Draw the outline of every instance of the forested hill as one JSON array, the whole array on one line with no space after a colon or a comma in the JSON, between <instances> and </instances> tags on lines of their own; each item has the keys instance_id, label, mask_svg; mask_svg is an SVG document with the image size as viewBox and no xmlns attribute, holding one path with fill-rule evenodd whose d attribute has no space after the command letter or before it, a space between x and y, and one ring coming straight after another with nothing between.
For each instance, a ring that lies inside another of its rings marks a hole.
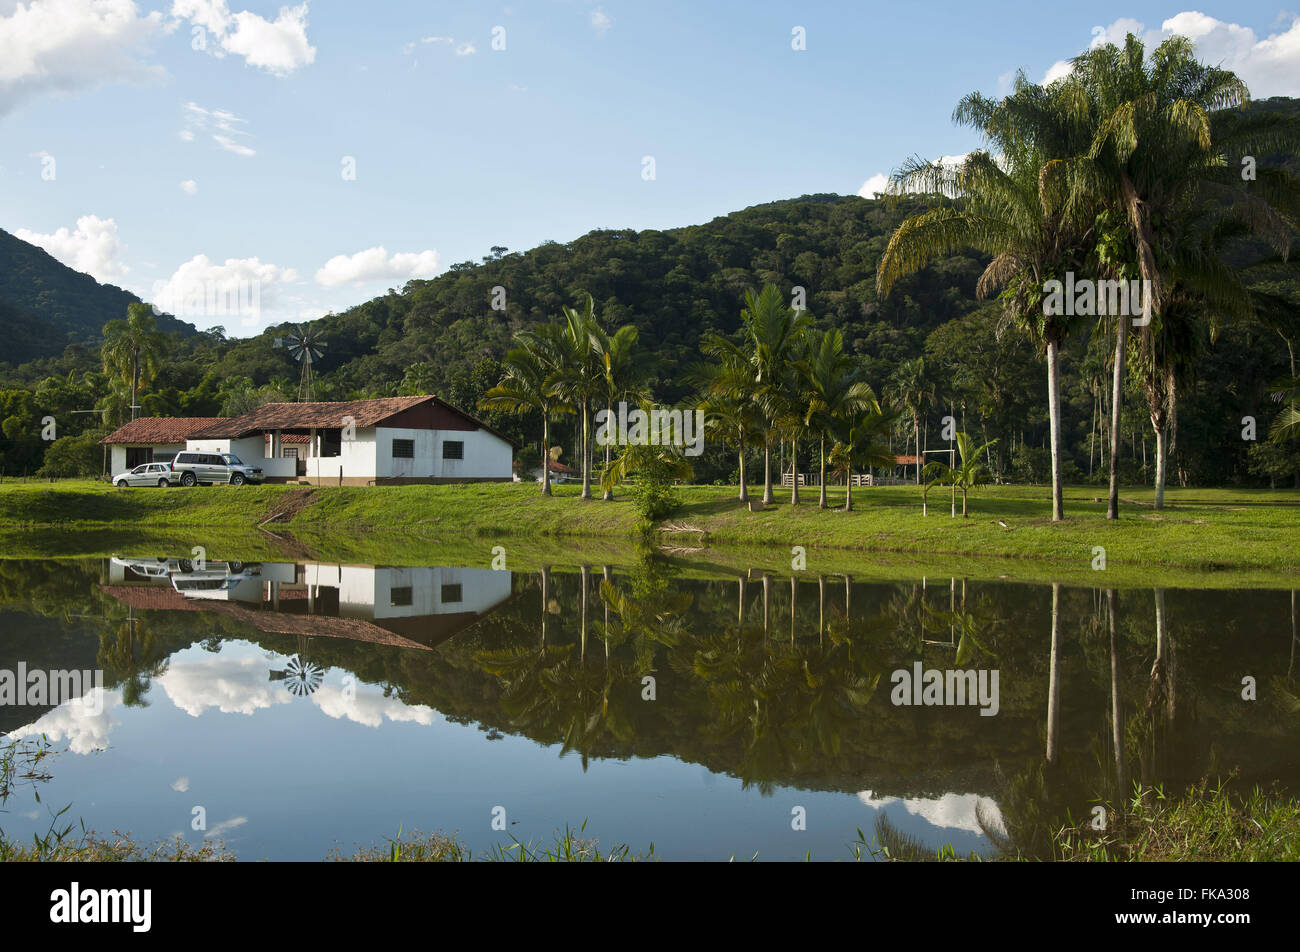
<instances>
[{"instance_id":1,"label":"forested hill","mask_svg":"<svg viewBox=\"0 0 1300 952\"><path fill-rule=\"evenodd\" d=\"M482 261L457 263L436 279L419 281L319 322L330 345L323 371L341 393L404 379L432 391L444 392L457 372L480 357L501 358L517 330L559 316L562 305L576 305L587 292L594 296L598 316L608 326L635 323L648 357L655 361L658 395L667 400L686 393L685 367L700 359L698 340L711 330L731 331L738 327L744 292L772 282L787 290L796 285L806 288L808 309L824 324L843 328L850 349L869 358L874 372L920 351L928 332L976 307L973 287L984 263L974 258L952 257L907 283L882 303L875 294L875 266L893 229L915 206L849 196L815 195L751 207L704 224L662 231L597 230L566 244L549 242L526 252L493 253ZM279 356L260 340L235 343L231 354L258 379L284 374ZM493 288L504 288L505 310L492 309Z\"/></svg>"},{"instance_id":2,"label":"forested hill","mask_svg":"<svg viewBox=\"0 0 1300 952\"><path fill-rule=\"evenodd\" d=\"M0 363L21 364L34 359L61 355L68 344L92 344L101 338L103 325L110 320L125 318L129 304L141 299L117 286L98 283L94 278L62 264L42 249L0 230L0 326L4 329L5 346L0 355ZM197 333L193 326L168 315L160 315L157 322L160 329L190 335Z\"/></svg>"}]
</instances>

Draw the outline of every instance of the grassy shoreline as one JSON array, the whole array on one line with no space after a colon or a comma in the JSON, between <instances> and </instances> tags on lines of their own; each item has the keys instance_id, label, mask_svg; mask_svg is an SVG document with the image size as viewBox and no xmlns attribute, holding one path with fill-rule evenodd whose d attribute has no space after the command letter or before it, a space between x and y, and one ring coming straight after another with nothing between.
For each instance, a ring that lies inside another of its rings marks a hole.
<instances>
[{"instance_id":1,"label":"grassy shoreline","mask_svg":"<svg viewBox=\"0 0 1300 952\"><path fill-rule=\"evenodd\" d=\"M928 516L922 518L919 490L910 486L855 489L853 512L817 509L818 491L803 489L799 507L788 506L789 491L778 491L776 505L752 514L736 502L734 487L682 487L683 507L657 527L651 543L686 565L708 565L727 572L754 568L789 573L793 546L806 549L808 573L895 577L927 571L976 577L1069 580L1092 585L1168 584L1204 587L1295 586L1300 574L1300 491L1171 489L1166 510L1154 512L1150 489L1125 490L1121 521L1106 522L1101 489L1075 486L1066 491L1067 521L1051 524L1046 487L991 487L970 498L970 518L949 518L949 499L931 492ZM329 560L395 564L453 558L467 565L489 565L494 544L506 545L511 568L603 562L617 565L635 561L641 538L635 509L629 501L579 500L577 486L558 486L554 498L543 497L533 485L487 484L387 487L201 487L189 490L119 489L88 481L0 484L0 547L7 556L95 555L147 545L204 545L213 559L226 550L242 558L298 555ZM1095 547L1106 549L1106 571L1094 571ZM831 486L829 504L842 507L843 488Z\"/></svg>"}]
</instances>

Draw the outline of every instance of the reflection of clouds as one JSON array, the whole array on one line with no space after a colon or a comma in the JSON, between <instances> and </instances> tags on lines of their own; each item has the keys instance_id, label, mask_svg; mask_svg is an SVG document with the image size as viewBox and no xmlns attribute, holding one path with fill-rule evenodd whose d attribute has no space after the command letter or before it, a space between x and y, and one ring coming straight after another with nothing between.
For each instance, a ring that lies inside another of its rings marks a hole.
<instances>
[{"instance_id":1,"label":"reflection of clouds","mask_svg":"<svg viewBox=\"0 0 1300 952\"><path fill-rule=\"evenodd\" d=\"M268 671L285 668L290 659L283 655L261 652L249 653L228 642L217 655L190 650L173 656L167 672L155 679L175 705L195 717L212 708L227 713L251 714L263 708L293 703L295 697L286 689L285 682L268 680ZM346 696L342 684L323 683L311 696L312 703L331 718L350 720L366 726L377 727L384 722L412 722L428 726L433 723L436 715L433 709L424 705L409 705L393 697L383 697L382 687L358 683L352 679ZM330 681L340 680L348 672L331 668L327 675Z\"/></svg>"},{"instance_id":2,"label":"reflection of clouds","mask_svg":"<svg viewBox=\"0 0 1300 952\"><path fill-rule=\"evenodd\" d=\"M345 718L369 727L379 727L385 718L394 722L412 722L428 726L434 722L435 714L433 709L424 705L408 705L395 698L383 696L382 689L371 685L357 684L351 698L346 697L342 688L325 684L312 695L312 699L322 712L335 719Z\"/></svg>"},{"instance_id":3,"label":"reflection of clouds","mask_svg":"<svg viewBox=\"0 0 1300 952\"><path fill-rule=\"evenodd\" d=\"M9 732L6 737L13 740L45 734L53 742L68 741L70 752L84 754L107 748L109 731L120 723L112 714L112 709L123 703L120 691L95 688L83 698L66 702L49 711L33 723Z\"/></svg>"},{"instance_id":4,"label":"reflection of clouds","mask_svg":"<svg viewBox=\"0 0 1300 952\"><path fill-rule=\"evenodd\" d=\"M167 672L156 679L174 704L195 718L214 707L223 713L238 713L250 715L257 710L277 704L291 703L293 699L278 682L269 681L266 663L257 658L232 656L224 653L186 660L174 656Z\"/></svg>"},{"instance_id":5,"label":"reflection of clouds","mask_svg":"<svg viewBox=\"0 0 1300 952\"><path fill-rule=\"evenodd\" d=\"M881 810L898 803L907 813L921 817L934 826L982 834L976 811L978 806L988 825L998 832L1005 832L1000 810L994 800L974 794L947 793L938 798L920 798L906 799L893 797L873 798L871 790L858 793L859 800L868 807Z\"/></svg>"}]
</instances>

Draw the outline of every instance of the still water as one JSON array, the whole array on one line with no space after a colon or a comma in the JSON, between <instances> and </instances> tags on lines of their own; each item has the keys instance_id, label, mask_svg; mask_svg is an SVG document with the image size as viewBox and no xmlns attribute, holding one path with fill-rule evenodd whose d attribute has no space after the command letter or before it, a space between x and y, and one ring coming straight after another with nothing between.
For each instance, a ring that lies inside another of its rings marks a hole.
<instances>
[{"instance_id":1,"label":"still water","mask_svg":"<svg viewBox=\"0 0 1300 952\"><path fill-rule=\"evenodd\" d=\"M1240 785L1300 787L1300 730L1295 593L1286 591L1105 590L927 576L888 584L815 574L711 577L649 559L632 568L560 567L532 574L450 566L418 568L303 562L192 562L162 553L137 558L0 562L0 672L102 672L102 684L70 697L20 695L0 704L0 733L54 742L39 805L25 790L9 798L0 825L11 837L43 832L61 807L102 835L120 829L145 842L173 835L221 840L242 859L318 859L414 830L455 832L476 853L513 839L546 844L568 823L607 847L620 842L667 859L848 859L859 830L871 842L881 820L927 848L992 854L999 844L1040 850L1048 820L1130 791L1135 782L1181 785L1234 773Z\"/></svg>"}]
</instances>

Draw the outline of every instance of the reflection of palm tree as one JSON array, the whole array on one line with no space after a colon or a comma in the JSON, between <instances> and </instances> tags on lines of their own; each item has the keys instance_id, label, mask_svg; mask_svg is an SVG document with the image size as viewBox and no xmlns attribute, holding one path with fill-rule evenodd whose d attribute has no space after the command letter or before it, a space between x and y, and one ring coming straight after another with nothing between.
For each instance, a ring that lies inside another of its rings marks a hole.
<instances>
[{"instance_id":1,"label":"reflection of palm tree","mask_svg":"<svg viewBox=\"0 0 1300 952\"><path fill-rule=\"evenodd\" d=\"M1060 683L1059 672L1059 613L1060 583L1052 583L1051 618L1051 628L1046 749L1045 759L1049 767L1057 767L1059 754Z\"/></svg>"},{"instance_id":2,"label":"reflection of palm tree","mask_svg":"<svg viewBox=\"0 0 1300 952\"><path fill-rule=\"evenodd\" d=\"M151 686L151 680L164 674L169 664L162 649L158 644L147 621L136 616L133 609L127 607L124 614L120 603L111 603L106 606L104 621L107 629L100 637L97 658L99 666L104 669L108 684L121 687L123 703L133 707L145 707L149 704L144 699Z\"/></svg>"}]
</instances>

